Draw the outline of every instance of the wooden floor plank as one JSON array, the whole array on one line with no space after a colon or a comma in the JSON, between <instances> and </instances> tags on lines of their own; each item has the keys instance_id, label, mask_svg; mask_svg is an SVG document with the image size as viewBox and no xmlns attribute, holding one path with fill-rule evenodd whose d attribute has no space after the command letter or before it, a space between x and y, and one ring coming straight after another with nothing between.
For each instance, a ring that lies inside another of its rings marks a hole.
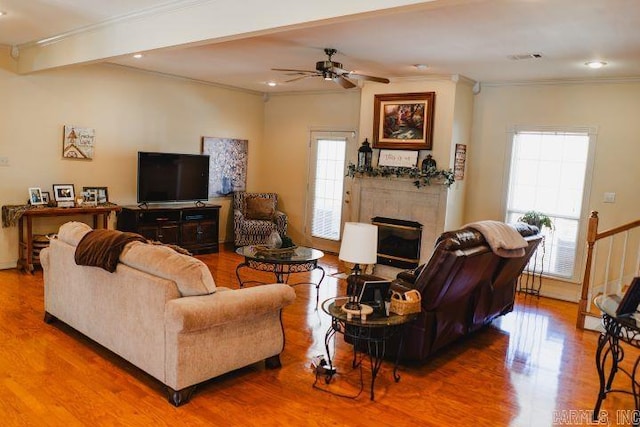
<instances>
[{"instance_id":1,"label":"wooden floor plank","mask_svg":"<svg viewBox=\"0 0 640 427\"><path fill-rule=\"evenodd\" d=\"M287 339L281 369L269 370L259 363L201 384L189 404L176 408L167 403L163 385L112 353L60 322L49 325L43 322L43 283L41 270L30 276L14 270L1 270L0 275L0 422L6 426L108 426L117 425L140 426L160 425L183 426L239 425L246 426L433 426L543 426L560 425L561 417L574 410L574 425L588 425L585 415L594 407L598 385L594 363L597 333L574 329L576 305L555 300L519 295L515 310L472 336L448 347L423 365L400 366L401 382L395 383L391 377L392 366L385 362L376 383L376 401L369 401L370 371L363 371L364 391L356 398L337 397L319 389L356 394L359 388L359 370L351 368L351 348L339 338L333 347L338 371L335 384L313 386L315 376L309 366L311 357L325 353L324 336L330 322L327 315L315 308L315 287L303 285L295 286L297 300L282 313ZM210 268L218 285L238 288L234 268L243 260L227 247L219 253L199 256ZM336 256L328 255L320 262L328 274L320 290L320 301L345 292L345 281L331 276L339 271ZM624 395L610 395L603 404L610 425L618 425L621 413L615 411L633 409L632 398ZM271 275L244 270L254 280L272 281ZM629 349L626 359L635 359L637 352ZM299 274L294 279L306 280L305 275Z\"/></svg>"}]
</instances>

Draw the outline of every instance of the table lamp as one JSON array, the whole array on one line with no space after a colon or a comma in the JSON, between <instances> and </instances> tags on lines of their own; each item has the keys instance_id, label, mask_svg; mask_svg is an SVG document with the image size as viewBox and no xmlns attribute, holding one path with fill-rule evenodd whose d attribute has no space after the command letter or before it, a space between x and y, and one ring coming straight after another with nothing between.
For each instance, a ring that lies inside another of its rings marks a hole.
<instances>
[{"instance_id":1,"label":"table lamp","mask_svg":"<svg viewBox=\"0 0 640 427\"><path fill-rule=\"evenodd\" d=\"M377 260L378 227L371 224L351 222L345 223L339 255L339 260L355 264L352 270L353 280L347 280L348 285L347 288L348 301L344 307L350 310L360 310L361 306L358 300L357 289L357 276L361 273L360 264L375 264Z\"/></svg>"}]
</instances>

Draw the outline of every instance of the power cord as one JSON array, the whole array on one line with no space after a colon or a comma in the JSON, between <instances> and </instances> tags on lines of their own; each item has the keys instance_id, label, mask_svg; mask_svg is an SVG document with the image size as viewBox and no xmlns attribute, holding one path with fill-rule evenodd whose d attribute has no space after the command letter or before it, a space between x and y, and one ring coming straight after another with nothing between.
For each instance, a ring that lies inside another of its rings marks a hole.
<instances>
[{"instance_id":1,"label":"power cord","mask_svg":"<svg viewBox=\"0 0 640 427\"><path fill-rule=\"evenodd\" d=\"M353 368L359 370L359 378L360 388L356 395L350 395L336 392L326 388L320 387L318 384L320 378L324 378L325 383L329 384L334 376L337 375L337 371L335 367L331 368L326 361L323 356L318 356L312 359L312 365L315 366L314 373L315 371L315 379L312 386L313 388L332 395L344 398L354 399L358 398L364 389L362 361L363 354L359 353L359 360L353 364Z\"/></svg>"}]
</instances>

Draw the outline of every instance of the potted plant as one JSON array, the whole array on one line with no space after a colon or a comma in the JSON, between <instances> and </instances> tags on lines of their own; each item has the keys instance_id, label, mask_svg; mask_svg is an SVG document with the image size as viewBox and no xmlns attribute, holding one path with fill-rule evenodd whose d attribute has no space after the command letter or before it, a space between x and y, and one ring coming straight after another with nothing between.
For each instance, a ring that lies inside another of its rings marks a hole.
<instances>
[{"instance_id":1,"label":"potted plant","mask_svg":"<svg viewBox=\"0 0 640 427\"><path fill-rule=\"evenodd\" d=\"M530 211L526 211L524 215L518 218L518 221L526 223L530 225L537 226L539 230L542 230L542 227L546 227L553 231L553 224L549 216L541 212L532 210Z\"/></svg>"}]
</instances>

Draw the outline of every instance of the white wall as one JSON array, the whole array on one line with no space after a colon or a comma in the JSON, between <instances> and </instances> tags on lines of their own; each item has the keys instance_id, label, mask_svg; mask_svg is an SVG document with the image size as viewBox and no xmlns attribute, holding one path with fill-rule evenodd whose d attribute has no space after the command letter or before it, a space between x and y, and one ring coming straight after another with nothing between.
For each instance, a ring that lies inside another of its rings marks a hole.
<instances>
[{"instance_id":1,"label":"white wall","mask_svg":"<svg viewBox=\"0 0 640 427\"><path fill-rule=\"evenodd\" d=\"M504 172L508 161L505 157L508 142L507 129L515 125L562 126L592 126L598 128L592 186L588 211L595 210L600 212L600 229L603 230L635 220L640 216L638 201L640 197L640 169L637 165L640 154L640 121L637 116L640 111L640 81L623 81L619 82L523 85L484 85L480 94L476 96L474 112L473 142L468 154L467 165L468 176L465 218L467 222L485 219L503 220L504 216L503 196L505 192ZM567 289L574 300L578 286L564 283L548 282L543 285L543 291L549 295L565 298ZM602 201L604 192L616 192L615 204L606 204Z\"/></svg>"},{"instance_id":2,"label":"white wall","mask_svg":"<svg viewBox=\"0 0 640 427\"><path fill-rule=\"evenodd\" d=\"M461 80L457 83L456 88L453 118L452 137L450 143L450 159L449 164L443 165L442 168L454 168L456 144L463 144L467 146L467 152L471 147L471 137L473 114L473 107L474 99L472 81ZM445 224L445 230L451 230L459 228L464 224L464 215L466 192L468 179L464 176L463 179L455 182L451 188L447 195L447 205L454 208L448 209L448 213Z\"/></svg>"},{"instance_id":3,"label":"white wall","mask_svg":"<svg viewBox=\"0 0 640 427\"><path fill-rule=\"evenodd\" d=\"M308 242L304 233L307 188L308 180L310 131L314 130L331 131L357 131L360 101L360 94L358 90L340 90L335 92L317 93L283 94L271 96L265 105L265 118L264 141L260 155L260 179L252 189L256 191L276 192L279 196L279 208L287 213L289 222L288 233L295 242ZM347 153L348 158L356 157L357 147Z\"/></svg>"},{"instance_id":4,"label":"white wall","mask_svg":"<svg viewBox=\"0 0 640 427\"><path fill-rule=\"evenodd\" d=\"M200 153L202 136L231 137L249 140L249 156L248 187L256 186L257 151L262 142L263 122L263 103L261 95L151 74L110 65L95 65L61 69L22 76L11 72L12 63L6 51L0 51L0 94L0 156L9 158L9 167L0 167L0 205L26 203L28 186L50 191L53 184L74 184L76 192L84 186L108 186L110 201L123 205L136 203L137 150ZM95 158L91 161L62 159L62 131L64 124L95 128ZM18 256L18 227L0 228L0 269L14 266ZM229 232L229 199L218 199L211 201L222 205L221 239L226 239ZM59 224L70 219L66 217L59 221L38 221L35 232L55 232Z\"/></svg>"}]
</instances>

